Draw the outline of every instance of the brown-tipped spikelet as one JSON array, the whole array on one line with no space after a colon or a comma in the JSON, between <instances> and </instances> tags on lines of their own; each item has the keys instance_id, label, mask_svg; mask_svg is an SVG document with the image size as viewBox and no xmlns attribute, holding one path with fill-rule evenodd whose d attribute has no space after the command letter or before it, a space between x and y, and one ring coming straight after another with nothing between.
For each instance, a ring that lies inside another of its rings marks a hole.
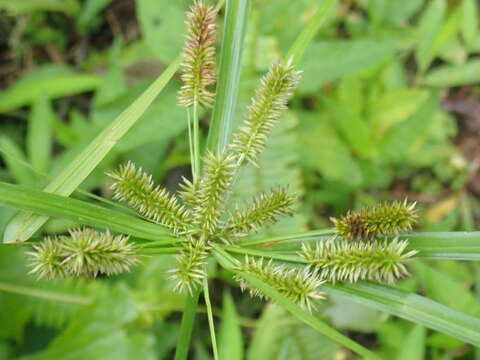
<instances>
[{"instance_id":1,"label":"brown-tipped spikelet","mask_svg":"<svg viewBox=\"0 0 480 360\"><path fill-rule=\"evenodd\" d=\"M348 240L371 240L383 236L394 236L411 230L413 226L417 221L418 216L415 207L416 203L408 203L406 199L405 201L401 202L386 203L363 209L357 212L349 211L346 215L339 218L330 218L335 226L337 234Z\"/></svg>"},{"instance_id":2,"label":"brown-tipped spikelet","mask_svg":"<svg viewBox=\"0 0 480 360\"><path fill-rule=\"evenodd\" d=\"M234 136L232 148L240 159L245 159L257 166L258 156L265 146L266 142L271 130L279 119L283 110L287 109L287 103L294 91L297 87L300 79L300 72L295 71L290 61L285 64L278 63L273 65L268 72L261 80L260 85L251 101L246 118L243 125L240 129Z\"/></svg>"},{"instance_id":3,"label":"brown-tipped spikelet","mask_svg":"<svg viewBox=\"0 0 480 360\"><path fill-rule=\"evenodd\" d=\"M391 242L384 241L362 242L350 242L330 240L326 241L320 241L313 247L304 244L299 255L305 259L307 263L317 270L321 275L325 279L332 282L340 281L355 282L361 280L371 280L393 284L397 280L408 276L409 272L404 264L418 252L414 250L407 251L408 241L404 240L400 241L396 239Z\"/></svg>"},{"instance_id":4,"label":"brown-tipped spikelet","mask_svg":"<svg viewBox=\"0 0 480 360\"><path fill-rule=\"evenodd\" d=\"M216 14L211 7L207 6L200 0L196 0L187 15L187 30L186 41L183 52L182 74L181 78L184 84L178 94L179 105L186 107L192 106L195 101L207 107L211 107L214 100L214 94L207 89L215 83L215 50L214 46L215 40L215 31L216 27L215 22Z\"/></svg>"},{"instance_id":5,"label":"brown-tipped spikelet","mask_svg":"<svg viewBox=\"0 0 480 360\"><path fill-rule=\"evenodd\" d=\"M167 190L155 185L151 176L145 172L140 168L137 169L132 162L128 162L127 164L120 166L118 170L107 175L114 179L112 187L114 193L113 198L116 200L124 201L141 215L151 220L159 223L170 228L177 233L185 232L188 218L188 210L180 204L174 195L169 193Z\"/></svg>"},{"instance_id":6,"label":"brown-tipped spikelet","mask_svg":"<svg viewBox=\"0 0 480 360\"><path fill-rule=\"evenodd\" d=\"M315 301L324 299L324 293L318 290L319 287L324 281L320 279L317 273L305 267L301 270L294 268L288 268L284 266L275 266L271 260L264 262L262 258L258 260L247 256L244 262L239 268L239 270L252 275L271 286L287 298L294 302L305 310L312 311L315 307ZM265 299L267 297L259 288L253 287L244 279L240 275L236 275L236 279L240 284L242 290L249 290L251 295Z\"/></svg>"},{"instance_id":7,"label":"brown-tipped spikelet","mask_svg":"<svg viewBox=\"0 0 480 360\"><path fill-rule=\"evenodd\" d=\"M63 278L68 276L79 277L95 277L99 274L114 275L129 271L131 267L139 263L134 244L128 243L128 237L121 235L113 235L108 232L99 232L86 228L84 229L74 229L69 231L70 235L46 239L34 247L30 254L32 268L31 273L45 278Z\"/></svg>"}]
</instances>

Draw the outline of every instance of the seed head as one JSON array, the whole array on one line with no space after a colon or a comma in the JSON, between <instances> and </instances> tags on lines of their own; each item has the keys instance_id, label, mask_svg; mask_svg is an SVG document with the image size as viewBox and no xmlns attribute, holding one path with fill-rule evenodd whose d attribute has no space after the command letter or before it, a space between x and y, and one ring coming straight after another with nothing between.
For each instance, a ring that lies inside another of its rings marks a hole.
<instances>
[{"instance_id":1,"label":"seed head","mask_svg":"<svg viewBox=\"0 0 480 360\"><path fill-rule=\"evenodd\" d=\"M324 279L333 282L339 281L354 282L361 280L369 280L393 284L399 279L410 276L405 263L418 252L414 250L406 251L409 242L405 240L400 241L396 239L391 242L382 241L366 242L350 242L330 240L317 242L314 247L304 244L299 255L303 257L309 265L318 271Z\"/></svg>"},{"instance_id":2,"label":"seed head","mask_svg":"<svg viewBox=\"0 0 480 360\"><path fill-rule=\"evenodd\" d=\"M413 226L417 221L418 216L415 207L416 203L408 203L406 200L402 202L385 203L356 212L349 211L346 215L339 218L330 218L335 226L337 234L348 240L369 240L378 238L382 236L394 236L411 230Z\"/></svg>"},{"instance_id":3,"label":"seed head","mask_svg":"<svg viewBox=\"0 0 480 360\"><path fill-rule=\"evenodd\" d=\"M210 92L207 88L215 83L215 47L214 49L216 27L215 23L216 14L211 7L205 5L202 0L196 0L187 15L187 31L186 40L183 52L182 74L181 77L184 84L178 94L179 105L186 107L192 106L196 100L206 107L211 107L214 100L214 93Z\"/></svg>"},{"instance_id":4,"label":"seed head","mask_svg":"<svg viewBox=\"0 0 480 360\"><path fill-rule=\"evenodd\" d=\"M301 270L293 268L288 268L284 266L275 266L271 260L265 263L262 258L257 260L247 256L244 262L239 268L239 270L253 275L271 286L287 298L294 302L305 310L311 311L315 309L315 301L324 299L324 293L318 290L319 287L324 281L320 279L316 272L312 271L305 267ZM265 299L268 297L257 288L253 287L238 274L235 278L240 284L242 290L249 290L251 295Z\"/></svg>"}]
</instances>

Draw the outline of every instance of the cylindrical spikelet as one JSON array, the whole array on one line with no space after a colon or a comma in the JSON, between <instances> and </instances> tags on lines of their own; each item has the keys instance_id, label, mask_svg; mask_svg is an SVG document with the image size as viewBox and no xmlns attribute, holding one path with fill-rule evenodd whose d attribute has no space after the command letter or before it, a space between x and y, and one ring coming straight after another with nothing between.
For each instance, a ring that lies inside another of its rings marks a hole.
<instances>
[{"instance_id":1,"label":"cylindrical spikelet","mask_svg":"<svg viewBox=\"0 0 480 360\"><path fill-rule=\"evenodd\" d=\"M299 255L303 257L309 265L318 270L322 277L329 281L334 282L338 281L355 282L362 280L369 280L393 284L396 280L410 276L405 263L418 252L414 250L406 251L408 244L407 240L400 241L396 239L391 242L350 242L330 240L317 242L317 244L313 247L304 244Z\"/></svg>"},{"instance_id":2,"label":"cylindrical spikelet","mask_svg":"<svg viewBox=\"0 0 480 360\"><path fill-rule=\"evenodd\" d=\"M179 105L186 107L192 106L196 101L207 107L211 107L214 100L214 94L207 89L215 83L215 50L214 46L215 40L215 31L216 27L215 23L216 14L211 7L207 6L200 0L196 0L187 15L187 30L186 41L183 52L182 74L181 77L184 84L178 94Z\"/></svg>"},{"instance_id":3,"label":"cylindrical spikelet","mask_svg":"<svg viewBox=\"0 0 480 360\"><path fill-rule=\"evenodd\" d=\"M288 268L284 266L275 266L272 261L264 262L262 258L258 260L247 256L244 262L239 268L239 270L250 274L271 286L287 298L294 302L305 310L312 311L315 307L315 301L324 298L324 293L318 290L319 287L324 281L320 279L316 272L304 267L300 270L295 268ZM240 275L236 275L236 279L240 284L242 290L249 290L251 295L264 299L267 296L257 288L253 287L244 279Z\"/></svg>"},{"instance_id":4,"label":"cylindrical spikelet","mask_svg":"<svg viewBox=\"0 0 480 360\"><path fill-rule=\"evenodd\" d=\"M191 236L185 243L181 252L176 258L176 269L171 270L171 279L176 281L175 290L180 291L188 290L191 295L194 290L202 286L203 282L207 275L206 270L206 266L208 258L208 250L205 242Z\"/></svg>"},{"instance_id":5,"label":"cylindrical spikelet","mask_svg":"<svg viewBox=\"0 0 480 360\"><path fill-rule=\"evenodd\" d=\"M152 176L143 171L140 167L138 170L132 162L120 166L117 171L106 174L115 180L112 187L114 193L113 199L124 201L144 217L168 227L177 233L181 233L185 231L188 220L188 210L177 201L176 197L165 189L155 185L152 179Z\"/></svg>"},{"instance_id":6,"label":"cylindrical spikelet","mask_svg":"<svg viewBox=\"0 0 480 360\"><path fill-rule=\"evenodd\" d=\"M386 203L367 208L357 212L350 211L346 215L339 218L330 218L335 226L337 234L348 240L368 240L375 239L382 236L394 236L411 230L413 226L417 221L418 216L415 207L416 203L408 203L406 199L405 201L401 202Z\"/></svg>"},{"instance_id":7,"label":"cylindrical spikelet","mask_svg":"<svg viewBox=\"0 0 480 360\"><path fill-rule=\"evenodd\" d=\"M271 130L281 115L282 111L287 108L287 102L297 87L300 79L300 72L294 70L290 61L285 64L278 63L273 65L268 72L261 80L260 85L251 101L246 118L243 125L240 129L234 136L232 148L240 158L245 159L257 166L258 156L265 146L266 142Z\"/></svg>"},{"instance_id":8,"label":"cylindrical spikelet","mask_svg":"<svg viewBox=\"0 0 480 360\"><path fill-rule=\"evenodd\" d=\"M254 198L252 204L242 210L238 209L230 216L230 221L226 228L226 232L236 237L241 236L245 236L254 231L258 231L258 229L266 225L275 223L281 216L293 215L293 207L295 200L293 196L289 194L286 188L272 189L269 193L264 192Z\"/></svg>"},{"instance_id":9,"label":"cylindrical spikelet","mask_svg":"<svg viewBox=\"0 0 480 360\"><path fill-rule=\"evenodd\" d=\"M229 154L225 152L218 155L209 152L204 159L204 172L197 191L198 195L197 204L194 211L194 221L196 226L201 230L204 235L211 235L217 230L221 216L224 210L226 197L230 191L236 167L235 158Z\"/></svg>"},{"instance_id":10,"label":"cylindrical spikelet","mask_svg":"<svg viewBox=\"0 0 480 360\"><path fill-rule=\"evenodd\" d=\"M52 278L77 277L81 276L90 277L95 277L99 274L112 275L119 274L127 271L139 262L134 245L128 242L128 237L121 235L114 236L108 232L103 233L86 228L69 230L70 236L61 236L53 238L48 238L33 247L34 251L30 252L32 267L31 273L36 274L40 277Z\"/></svg>"}]
</instances>

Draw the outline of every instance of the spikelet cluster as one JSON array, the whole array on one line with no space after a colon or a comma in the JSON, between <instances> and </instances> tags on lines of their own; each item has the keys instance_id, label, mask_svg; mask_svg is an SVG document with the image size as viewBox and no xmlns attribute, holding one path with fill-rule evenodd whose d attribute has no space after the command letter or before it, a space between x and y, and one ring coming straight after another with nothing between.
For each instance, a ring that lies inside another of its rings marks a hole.
<instances>
[{"instance_id":1,"label":"spikelet cluster","mask_svg":"<svg viewBox=\"0 0 480 360\"><path fill-rule=\"evenodd\" d=\"M188 220L188 212L187 208L179 204L175 196L171 194L165 189L154 184L152 177L140 168L137 169L132 162L128 162L127 164L123 165L116 171L108 174L114 181L112 185L113 197L116 200L124 201L141 215L151 220L170 228L175 232L180 233L186 231L186 224Z\"/></svg>"},{"instance_id":2,"label":"spikelet cluster","mask_svg":"<svg viewBox=\"0 0 480 360\"><path fill-rule=\"evenodd\" d=\"M250 274L270 285L280 293L304 309L310 311L315 310L315 301L324 299L324 293L318 290L319 287L324 281L320 279L316 272L305 268L302 269L288 268L282 265L278 266L274 265L271 260L266 262L261 258L258 260L247 256L244 261L239 270ZM244 279L237 274L236 279L240 284L242 290L249 290L251 295L265 299L265 294L258 289L252 286Z\"/></svg>"},{"instance_id":3,"label":"spikelet cluster","mask_svg":"<svg viewBox=\"0 0 480 360\"><path fill-rule=\"evenodd\" d=\"M211 107L214 101L214 94L207 89L215 83L215 47L214 49L216 27L215 22L216 14L211 7L207 6L200 0L196 0L188 13L186 22L187 28L186 42L184 47L181 79L184 83L178 94L179 105L186 107L192 106L196 101L207 107Z\"/></svg>"},{"instance_id":4,"label":"spikelet cluster","mask_svg":"<svg viewBox=\"0 0 480 360\"><path fill-rule=\"evenodd\" d=\"M269 192L264 192L260 194L253 199L252 203L243 209L237 209L230 217L230 221L227 227L227 231L236 237L247 236L249 233L257 231L262 227L269 224L275 223L282 216L294 215L293 207L296 199L288 192L287 188L274 189Z\"/></svg>"},{"instance_id":5,"label":"spikelet cluster","mask_svg":"<svg viewBox=\"0 0 480 360\"><path fill-rule=\"evenodd\" d=\"M417 220L418 216L415 207L416 203L408 203L406 199L405 201L401 202L386 203L367 208L357 212L349 211L346 215L339 218L330 218L335 226L337 234L348 240L370 240L378 238L382 236L393 236L405 232L410 231Z\"/></svg>"},{"instance_id":6,"label":"spikelet cluster","mask_svg":"<svg viewBox=\"0 0 480 360\"><path fill-rule=\"evenodd\" d=\"M297 87L300 79L300 72L294 70L290 61L285 64L279 63L273 65L265 76L261 79L261 83L254 96L251 101L244 124L234 136L232 147L239 157L247 159L249 162L257 166L258 156L265 146L271 130L281 116L282 111L286 109L288 101Z\"/></svg>"},{"instance_id":7,"label":"spikelet cluster","mask_svg":"<svg viewBox=\"0 0 480 360\"><path fill-rule=\"evenodd\" d=\"M418 252L414 250L407 251L408 241L396 239L390 242L384 241L362 242L351 242L330 240L318 243L313 247L304 244L299 255L305 259L308 264L319 272L323 278L331 282L343 281L352 282L356 282L360 280L371 280L390 284L394 284L396 280L407 277L410 274L404 264Z\"/></svg>"},{"instance_id":8,"label":"spikelet cluster","mask_svg":"<svg viewBox=\"0 0 480 360\"><path fill-rule=\"evenodd\" d=\"M230 154L224 152L217 156L212 153L208 153L204 159L204 172L199 185L197 193L197 201L198 203L194 209L194 219L195 223L203 233L209 235L214 234L218 227L220 222L220 218L224 210L226 197L230 191L236 167L235 158Z\"/></svg>"},{"instance_id":9,"label":"spikelet cluster","mask_svg":"<svg viewBox=\"0 0 480 360\"><path fill-rule=\"evenodd\" d=\"M30 273L35 274L40 278L64 278L69 276L78 277L95 277L99 274L114 275L129 271L131 267L139 262L134 245L128 242L128 237L121 235L113 235L108 232L99 232L86 228L84 229L74 229L69 231L69 236L60 236L46 239L37 245L33 245L33 251L29 253L31 260L32 269Z\"/></svg>"},{"instance_id":10,"label":"spikelet cluster","mask_svg":"<svg viewBox=\"0 0 480 360\"><path fill-rule=\"evenodd\" d=\"M202 286L203 281L206 277L206 266L208 258L208 248L206 243L202 240L191 237L185 244L180 254L176 258L176 268L171 271L171 277L176 283L175 290L179 291L183 291L187 290L191 295L195 289Z\"/></svg>"}]
</instances>

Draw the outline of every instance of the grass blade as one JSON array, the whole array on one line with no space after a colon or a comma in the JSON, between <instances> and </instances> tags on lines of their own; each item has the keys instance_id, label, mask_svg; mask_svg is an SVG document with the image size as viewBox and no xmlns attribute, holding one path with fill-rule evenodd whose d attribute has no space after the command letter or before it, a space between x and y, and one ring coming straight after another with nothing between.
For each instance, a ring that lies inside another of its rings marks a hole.
<instances>
[{"instance_id":1,"label":"grass blade","mask_svg":"<svg viewBox=\"0 0 480 360\"><path fill-rule=\"evenodd\" d=\"M286 59L293 58L293 64L297 65L304 54L308 46L313 40L315 35L325 20L328 14L332 7L336 4L337 0L323 0L321 3L319 8L313 17L309 21L297 38L287 54Z\"/></svg>"},{"instance_id":2,"label":"grass blade","mask_svg":"<svg viewBox=\"0 0 480 360\"><path fill-rule=\"evenodd\" d=\"M183 307L182 323L181 321L180 333L177 342L174 360L186 360L188 355L189 350L189 346L195 318L200 292L197 292L192 295L187 296L184 308Z\"/></svg>"},{"instance_id":3,"label":"grass blade","mask_svg":"<svg viewBox=\"0 0 480 360\"><path fill-rule=\"evenodd\" d=\"M471 316L443 305L419 295L402 291L394 288L373 283L363 282L364 283L337 285L324 285L328 292L342 296L357 302L371 307L377 310L381 310L451 336L476 346L480 346L480 319Z\"/></svg>"},{"instance_id":4,"label":"grass blade","mask_svg":"<svg viewBox=\"0 0 480 360\"><path fill-rule=\"evenodd\" d=\"M75 199L44 192L26 187L0 182L0 204L5 206L12 207L45 215L65 218L70 219L85 225L108 229L141 238L151 240L159 240L170 236L170 232L159 225L147 222L123 213L105 208L94 204Z\"/></svg>"},{"instance_id":5,"label":"grass blade","mask_svg":"<svg viewBox=\"0 0 480 360\"><path fill-rule=\"evenodd\" d=\"M69 196L85 179L103 159L128 130L132 127L174 75L180 63L180 56L156 79L152 85L126 109L84 149L62 172L45 187L44 191L64 196ZM48 216L42 216L31 213L25 213L23 212L16 215L7 225L4 237L4 242L9 243L17 241L26 241L48 220Z\"/></svg>"},{"instance_id":6,"label":"grass blade","mask_svg":"<svg viewBox=\"0 0 480 360\"><path fill-rule=\"evenodd\" d=\"M224 33L220 58L219 80L216 91L216 99L211 121L207 144L209 150L221 150L226 147L229 142L233 124L236 105L237 105L244 37L250 0L227 0L224 28Z\"/></svg>"},{"instance_id":7,"label":"grass blade","mask_svg":"<svg viewBox=\"0 0 480 360\"><path fill-rule=\"evenodd\" d=\"M50 100L44 97L40 97L34 102L30 117L28 120L27 145L27 151L29 160L33 167L40 172L47 172L50 166L50 162L52 145L52 127L55 115L51 107Z\"/></svg>"},{"instance_id":8,"label":"grass blade","mask_svg":"<svg viewBox=\"0 0 480 360\"><path fill-rule=\"evenodd\" d=\"M409 248L419 250L418 256L424 258L444 260L480 260L480 232L420 232L401 236L409 240Z\"/></svg>"},{"instance_id":9,"label":"grass blade","mask_svg":"<svg viewBox=\"0 0 480 360\"><path fill-rule=\"evenodd\" d=\"M273 288L256 277L244 272L234 271L239 275L249 282L249 283L258 288L264 293L280 305L282 306L300 320L313 328L325 336L348 348L367 359L380 359L378 356L354 341L345 336L317 318L309 313L303 310L290 300L286 298Z\"/></svg>"}]
</instances>

